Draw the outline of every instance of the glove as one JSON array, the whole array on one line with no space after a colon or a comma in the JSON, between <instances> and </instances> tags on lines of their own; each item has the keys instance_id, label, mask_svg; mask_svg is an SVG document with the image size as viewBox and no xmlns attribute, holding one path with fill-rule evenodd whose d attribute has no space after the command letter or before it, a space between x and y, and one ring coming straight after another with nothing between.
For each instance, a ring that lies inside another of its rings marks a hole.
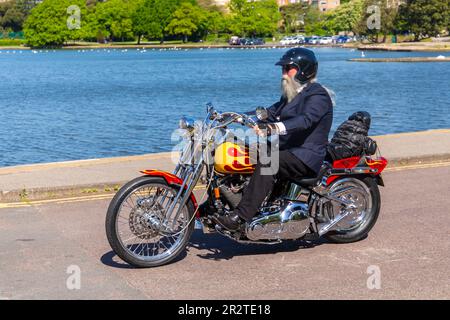
<instances>
[{"instance_id":1,"label":"glove","mask_svg":"<svg viewBox=\"0 0 450 320\"><path fill-rule=\"evenodd\" d=\"M256 125L255 131L256 131L258 135L263 136L269 136L274 134L278 134L278 130L277 126L273 123L260 123Z\"/></svg>"}]
</instances>

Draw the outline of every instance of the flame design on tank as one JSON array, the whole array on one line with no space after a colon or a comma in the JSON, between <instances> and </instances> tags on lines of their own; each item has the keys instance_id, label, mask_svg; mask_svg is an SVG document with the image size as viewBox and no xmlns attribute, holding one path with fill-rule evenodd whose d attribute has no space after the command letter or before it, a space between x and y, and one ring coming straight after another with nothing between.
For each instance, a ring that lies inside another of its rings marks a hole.
<instances>
[{"instance_id":1,"label":"flame design on tank","mask_svg":"<svg viewBox=\"0 0 450 320\"><path fill-rule=\"evenodd\" d=\"M215 171L222 173L253 173L254 169L254 165L252 165L250 159L248 149L244 148L240 145L229 142L225 142L217 147L215 151L214 161Z\"/></svg>"}]
</instances>

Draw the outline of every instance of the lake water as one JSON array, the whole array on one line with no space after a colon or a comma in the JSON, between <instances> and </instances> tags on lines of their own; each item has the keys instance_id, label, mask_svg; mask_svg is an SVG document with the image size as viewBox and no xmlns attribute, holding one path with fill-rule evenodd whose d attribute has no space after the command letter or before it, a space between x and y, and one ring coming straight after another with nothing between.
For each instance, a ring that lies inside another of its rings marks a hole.
<instances>
[{"instance_id":1,"label":"lake water","mask_svg":"<svg viewBox=\"0 0 450 320\"><path fill-rule=\"evenodd\" d=\"M179 118L183 115L199 118L204 116L206 102L212 102L220 110L248 111L258 106L269 106L279 99L280 71L274 64L287 49L226 50L222 49L166 50L118 50L55 51L43 52L0 50L0 153L0 166L151 153L172 150L171 133L177 126ZM319 81L337 93L333 130L353 112L363 110L372 114L372 127L369 134L375 135L450 127L450 63L367 63L347 62L351 58L361 57L361 52L337 48L316 48L316 53L320 62ZM434 56L450 53L430 53L366 52L366 57Z\"/></svg>"}]
</instances>

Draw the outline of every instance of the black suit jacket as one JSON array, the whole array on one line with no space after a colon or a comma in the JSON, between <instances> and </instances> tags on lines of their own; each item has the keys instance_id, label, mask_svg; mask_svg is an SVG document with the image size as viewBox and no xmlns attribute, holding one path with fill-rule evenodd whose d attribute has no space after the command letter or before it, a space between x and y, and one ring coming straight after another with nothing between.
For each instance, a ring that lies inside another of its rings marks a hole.
<instances>
[{"instance_id":1,"label":"black suit jacket","mask_svg":"<svg viewBox=\"0 0 450 320\"><path fill-rule=\"evenodd\" d=\"M326 155L328 140L328 136L331 128L333 117L333 104L327 91L319 83L311 83L289 103L283 98L278 102L268 108L269 114L268 122L282 122L286 128L287 134L279 136L279 150L288 150L292 153L311 169L317 173L320 169Z\"/></svg>"}]
</instances>

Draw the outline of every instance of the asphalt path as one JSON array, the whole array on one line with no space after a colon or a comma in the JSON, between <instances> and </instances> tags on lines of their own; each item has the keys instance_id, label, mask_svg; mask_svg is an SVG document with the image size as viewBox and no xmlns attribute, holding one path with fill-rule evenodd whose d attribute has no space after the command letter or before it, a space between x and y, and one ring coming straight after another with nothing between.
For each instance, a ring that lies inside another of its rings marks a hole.
<instances>
[{"instance_id":1,"label":"asphalt path","mask_svg":"<svg viewBox=\"0 0 450 320\"><path fill-rule=\"evenodd\" d=\"M104 221L109 199L72 199L64 201L36 203L26 206L0 208L0 299L446 299L450 298L450 285L448 273L450 266L450 227L450 165L385 172L384 177L386 187L381 189L382 207L378 222L367 238L353 244L334 244L321 241L309 244L299 240L272 246L252 244L240 244L216 234L203 234L201 230L196 230L185 253L176 261L163 267L148 269L135 269L124 263L111 250L105 236Z\"/></svg>"}]
</instances>

